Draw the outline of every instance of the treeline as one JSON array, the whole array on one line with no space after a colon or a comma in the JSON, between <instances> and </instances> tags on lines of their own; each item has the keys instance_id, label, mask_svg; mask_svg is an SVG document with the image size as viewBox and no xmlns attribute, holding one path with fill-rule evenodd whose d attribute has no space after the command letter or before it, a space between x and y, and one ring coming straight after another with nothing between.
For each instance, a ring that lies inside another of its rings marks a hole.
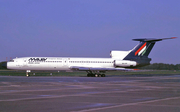
<instances>
[{"instance_id":1,"label":"treeline","mask_svg":"<svg viewBox=\"0 0 180 112\"><path fill-rule=\"evenodd\" d=\"M171 64L158 63L154 63L152 64L151 64L147 66L142 67L139 69L145 69L158 70L180 70L180 64L175 64L177 65Z\"/></svg>"},{"instance_id":2,"label":"treeline","mask_svg":"<svg viewBox=\"0 0 180 112\"><path fill-rule=\"evenodd\" d=\"M7 62L0 62L0 69L6 69L6 68L2 66Z\"/></svg>"}]
</instances>

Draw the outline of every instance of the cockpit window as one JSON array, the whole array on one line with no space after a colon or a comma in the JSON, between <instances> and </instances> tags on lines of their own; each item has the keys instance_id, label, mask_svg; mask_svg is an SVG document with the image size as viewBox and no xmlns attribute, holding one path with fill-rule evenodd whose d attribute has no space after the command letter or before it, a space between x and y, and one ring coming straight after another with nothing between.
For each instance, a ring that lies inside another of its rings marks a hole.
<instances>
[{"instance_id":1,"label":"cockpit window","mask_svg":"<svg viewBox=\"0 0 180 112\"><path fill-rule=\"evenodd\" d=\"M10 60L9 62L14 62L14 60Z\"/></svg>"}]
</instances>

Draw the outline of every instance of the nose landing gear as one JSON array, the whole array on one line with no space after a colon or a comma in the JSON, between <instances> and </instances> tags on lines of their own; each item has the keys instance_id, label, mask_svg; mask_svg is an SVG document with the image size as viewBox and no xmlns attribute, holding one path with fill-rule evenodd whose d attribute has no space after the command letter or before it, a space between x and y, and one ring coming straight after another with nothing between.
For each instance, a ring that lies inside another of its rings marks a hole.
<instances>
[{"instance_id":1,"label":"nose landing gear","mask_svg":"<svg viewBox=\"0 0 180 112\"><path fill-rule=\"evenodd\" d=\"M26 76L29 77L31 75L27 74L32 71L30 70L26 70Z\"/></svg>"}]
</instances>

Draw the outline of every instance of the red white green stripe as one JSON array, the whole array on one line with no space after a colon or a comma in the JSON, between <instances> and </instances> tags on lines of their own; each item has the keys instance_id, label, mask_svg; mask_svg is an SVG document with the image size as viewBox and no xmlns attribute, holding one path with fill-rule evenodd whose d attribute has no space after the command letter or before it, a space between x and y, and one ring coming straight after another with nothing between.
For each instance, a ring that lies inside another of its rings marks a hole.
<instances>
[{"instance_id":1,"label":"red white green stripe","mask_svg":"<svg viewBox=\"0 0 180 112\"><path fill-rule=\"evenodd\" d=\"M146 42L135 52L135 57L138 53L139 56L144 50L145 52L146 48ZM142 53L144 54L146 52Z\"/></svg>"}]
</instances>

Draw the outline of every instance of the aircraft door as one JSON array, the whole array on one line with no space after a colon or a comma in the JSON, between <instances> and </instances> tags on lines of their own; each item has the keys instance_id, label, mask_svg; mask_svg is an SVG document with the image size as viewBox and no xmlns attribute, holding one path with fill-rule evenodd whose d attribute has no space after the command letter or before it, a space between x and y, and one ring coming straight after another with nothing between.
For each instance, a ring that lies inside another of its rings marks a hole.
<instances>
[{"instance_id":1,"label":"aircraft door","mask_svg":"<svg viewBox=\"0 0 180 112\"><path fill-rule=\"evenodd\" d=\"M17 65L16 66L20 68L22 68L24 64L24 60L18 60L16 61Z\"/></svg>"},{"instance_id":2,"label":"aircraft door","mask_svg":"<svg viewBox=\"0 0 180 112\"><path fill-rule=\"evenodd\" d=\"M68 66L68 62L69 64L68 59L68 58L63 58L63 66Z\"/></svg>"},{"instance_id":3,"label":"aircraft door","mask_svg":"<svg viewBox=\"0 0 180 112\"><path fill-rule=\"evenodd\" d=\"M23 67L28 67L28 63L27 59L24 59L23 62Z\"/></svg>"}]
</instances>

